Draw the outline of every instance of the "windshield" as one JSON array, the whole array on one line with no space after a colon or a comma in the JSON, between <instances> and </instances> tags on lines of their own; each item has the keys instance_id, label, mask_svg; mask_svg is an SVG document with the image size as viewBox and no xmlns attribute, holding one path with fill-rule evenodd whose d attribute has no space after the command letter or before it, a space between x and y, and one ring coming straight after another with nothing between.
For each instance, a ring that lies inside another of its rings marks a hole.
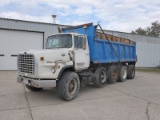
<instances>
[{"instance_id":1,"label":"windshield","mask_svg":"<svg viewBox=\"0 0 160 120\"><path fill-rule=\"evenodd\" d=\"M53 35L49 37L48 38L46 46L46 49L63 48L71 48L72 46L72 36L69 34L60 34L58 35Z\"/></svg>"}]
</instances>

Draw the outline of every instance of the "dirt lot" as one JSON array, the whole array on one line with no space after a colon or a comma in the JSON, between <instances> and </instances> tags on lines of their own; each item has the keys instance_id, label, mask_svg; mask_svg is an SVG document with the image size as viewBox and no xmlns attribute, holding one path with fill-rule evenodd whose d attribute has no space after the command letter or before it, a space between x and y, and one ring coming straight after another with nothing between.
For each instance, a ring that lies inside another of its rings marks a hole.
<instances>
[{"instance_id":1,"label":"dirt lot","mask_svg":"<svg viewBox=\"0 0 160 120\"><path fill-rule=\"evenodd\" d=\"M113 84L113 85L109 84L102 88L97 88L89 87L81 88L80 92L78 96L75 100L68 102L59 99L56 93L56 89L45 89L40 92L31 92L25 89L23 85L16 82L16 71L0 71L0 120L160 120L160 74L158 73L141 72L137 72L134 80L127 80L126 82Z\"/></svg>"}]
</instances>

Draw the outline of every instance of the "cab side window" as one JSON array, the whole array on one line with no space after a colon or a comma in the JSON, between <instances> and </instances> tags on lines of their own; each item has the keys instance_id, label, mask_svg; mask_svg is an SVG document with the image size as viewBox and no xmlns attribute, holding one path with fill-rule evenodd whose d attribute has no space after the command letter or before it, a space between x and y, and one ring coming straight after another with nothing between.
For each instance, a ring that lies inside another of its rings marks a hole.
<instances>
[{"instance_id":1,"label":"cab side window","mask_svg":"<svg viewBox=\"0 0 160 120\"><path fill-rule=\"evenodd\" d=\"M75 48L79 48L82 49L82 37L75 36L74 39L74 46Z\"/></svg>"}]
</instances>

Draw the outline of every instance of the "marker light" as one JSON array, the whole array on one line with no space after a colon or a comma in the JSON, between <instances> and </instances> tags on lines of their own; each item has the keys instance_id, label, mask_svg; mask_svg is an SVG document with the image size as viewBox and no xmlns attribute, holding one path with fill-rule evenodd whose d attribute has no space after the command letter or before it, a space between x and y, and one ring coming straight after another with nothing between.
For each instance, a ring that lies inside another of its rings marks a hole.
<instances>
[{"instance_id":1,"label":"marker light","mask_svg":"<svg viewBox=\"0 0 160 120\"><path fill-rule=\"evenodd\" d=\"M85 24L82 26L86 29L87 28L87 24Z\"/></svg>"},{"instance_id":2,"label":"marker light","mask_svg":"<svg viewBox=\"0 0 160 120\"><path fill-rule=\"evenodd\" d=\"M40 60L43 61L44 61L44 57L40 57Z\"/></svg>"},{"instance_id":3,"label":"marker light","mask_svg":"<svg viewBox=\"0 0 160 120\"><path fill-rule=\"evenodd\" d=\"M59 70L60 66L60 65L58 65L57 67Z\"/></svg>"}]
</instances>

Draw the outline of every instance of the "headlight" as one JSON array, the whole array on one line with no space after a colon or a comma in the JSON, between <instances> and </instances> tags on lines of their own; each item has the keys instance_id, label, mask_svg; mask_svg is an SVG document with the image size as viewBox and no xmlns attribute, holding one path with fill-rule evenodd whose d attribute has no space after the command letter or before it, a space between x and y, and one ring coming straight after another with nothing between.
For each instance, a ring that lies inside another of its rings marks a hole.
<instances>
[{"instance_id":1,"label":"headlight","mask_svg":"<svg viewBox=\"0 0 160 120\"><path fill-rule=\"evenodd\" d=\"M51 71L53 74L56 72L56 69L53 67Z\"/></svg>"}]
</instances>

